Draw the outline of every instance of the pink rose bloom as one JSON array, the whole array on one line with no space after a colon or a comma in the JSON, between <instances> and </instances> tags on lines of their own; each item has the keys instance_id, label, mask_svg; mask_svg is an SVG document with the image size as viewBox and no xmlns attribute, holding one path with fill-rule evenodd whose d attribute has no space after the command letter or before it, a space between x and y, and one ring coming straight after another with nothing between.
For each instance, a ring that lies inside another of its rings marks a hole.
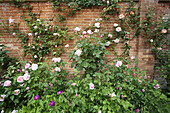
<instances>
[{"instance_id":1,"label":"pink rose bloom","mask_svg":"<svg viewBox=\"0 0 170 113\"><path fill-rule=\"evenodd\" d=\"M119 17L119 19L123 19L125 16L122 14L120 14Z\"/></svg>"},{"instance_id":2,"label":"pink rose bloom","mask_svg":"<svg viewBox=\"0 0 170 113\"><path fill-rule=\"evenodd\" d=\"M21 87L24 86L24 83L20 85Z\"/></svg>"},{"instance_id":3,"label":"pink rose bloom","mask_svg":"<svg viewBox=\"0 0 170 113\"><path fill-rule=\"evenodd\" d=\"M60 62L61 60L61 58L59 57L57 58L53 58L52 61L56 62Z\"/></svg>"},{"instance_id":4,"label":"pink rose bloom","mask_svg":"<svg viewBox=\"0 0 170 113\"><path fill-rule=\"evenodd\" d=\"M29 87L25 88L28 90L29 90Z\"/></svg>"},{"instance_id":5,"label":"pink rose bloom","mask_svg":"<svg viewBox=\"0 0 170 113\"><path fill-rule=\"evenodd\" d=\"M145 92L145 89L142 89L142 92Z\"/></svg>"},{"instance_id":6,"label":"pink rose bloom","mask_svg":"<svg viewBox=\"0 0 170 113\"><path fill-rule=\"evenodd\" d=\"M144 79L147 79L147 76L144 76Z\"/></svg>"},{"instance_id":7,"label":"pink rose bloom","mask_svg":"<svg viewBox=\"0 0 170 113\"><path fill-rule=\"evenodd\" d=\"M72 104L73 103L68 104L71 106Z\"/></svg>"},{"instance_id":8,"label":"pink rose bloom","mask_svg":"<svg viewBox=\"0 0 170 113\"><path fill-rule=\"evenodd\" d=\"M114 41L115 43L119 43L119 39L115 39Z\"/></svg>"},{"instance_id":9,"label":"pink rose bloom","mask_svg":"<svg viewBox=\"0 0 170 113\"><path fill-rule=\"evenodd\" d=\"M25 69L29 69L30 68L30 64L28 63L26 63L25 68Z\"/></svg>"},{"instance_id":10,"label":"pink rose bloom","mask_svg":"<svg viewBox=\"0 0 170 113\"><path fill-rule=\"evenodd\" d=\"M5 100L4 99L4 98L0 98L0 102Z\"/></svg>"},{"instance_id":11,"label":"pink rose bloom","mask_svg":"<svg viewBox=\"0 0 170 113\"><path fill-rule=\"evenodd\" d=\"M15 20L10 17L9 19L9 23L13 23L14 21Z\"/></svg>"},{"instance_id":12,"label":"pink rose bloom","mask_svg":"<svg viewBox=\"0 0 170 113\"><path fill-rule=\"evenodd\" d=\"M38 65L36 64L32 64L31 69L33 70L37 70L38 69Z\"/></svg>"},{"instance_id":13,"label":"pink rose bloom","mask_svg":"<svg viewBox=\"0 0 170 113\"><path fill-rule=\"evenodd\" d=\"M116 23L114 23L114 27L117 27L119 25Z\"/></svg>"},{"instance_id":14,"label":"pink rose bloom","mask_svg":"<svg viewBox=\"0 0 170 113\"><path fill-rule=\"evenodd\" d=\"M100 23L95 23L95 27L100 28Z\"/></svg>"},{"instance_id":15,"label":"pink rose bloom","mask_svg":"<svg viewBox=\"0 0 170 113\"><path fill-rule=\"evenodd\" d=\"M92 34L93 32L90 30L87 31L88 34Z\"/></svg>"},{"instance_id":16,"label":"pink rose bloom","mask_svg":"<svg viewBox=\"0 0 170 113\"><path fill-rule=\"evenodd\" d=\"M124 96L125 95L121 95L122 99Z\"/></svg>"},{"instance_id":17,"label":"pink rose bloom","mask_svg":"<svg viewBox=\"0 0 170 113\"><path fill-rule=\"evenodd\" d=\"M15 33L11 34L14 36L17 34Z\"/></svg>"},{"instance_id":18,"label":"pink rose bloom","mask_svg":"<svg viewBox=\"0 0 170 113\"><path fill-rule=\"evenodd\" d=\"M25 80L29 80L30 78L30 74L29 76L27 72L25 75L24 73L23 79Z\"/></svg>"},{"instance_id":19,"label":"pink rose bloom","mask_svg":"<svg viewBox=\"0 0 170 113\"><path fill-rule=\"evenodd\" d=\"M82 52L79 48L78 50L76 50L75 54L79 56L80 56Z\"/></svg>"},{"instance_id":20,"label":"pink rose bloom","mask_svg":"<svg viewBox=\"0 0 170 113\"><path fill-rule=\"evenodd\" d=\"M65 47L68 48L69 46L69 44L66 44Z\"/></svg>"},{"instance_id":21,"label":"pink rose bloom","mask_svg":"<svg viewBox=\"0 0 170 113\"><path fill-rule=\"evenodd\" d=\"M138 82L142 82L139 78L138 81Z\"/></svg>"},{"instance_id":22,"label":"pink rose bloom","mask_svg":"<svg viewBox=\"0 0 170 113\"><path fill-rule=\"evenodd\" d=\"M102 113L101 109L100 111L99 109L98 113Z\"/></svg>"},{"instance_id":23,"label":"pink rose bloom","mask_svg":"<svg viewBox=\"0 0 170 113\"><path fill-rule=\"evenodd\" d=\"M112 97L116 96L116 94L114 93L112 93L111 96Z\"/></svg>"},{"instance_id":24,"label":"pink rose bloom","mask_svg":"<svg viewBox=\"0 0 170 113\"><path fill-rule=\"evenodd\" d=\"M112 34L108 34L108 37L112 38Z\"/></svg>"},{"instance_id":25,"label":"pink rose bloom","mask_svg":"<svg viewBox=\"0 0 170 113\"><path fill-rule=\"evenodd\" d=\"M133 74L135 78L136 76L135 72L134 74Z\"/></svg>"},{"instance_id":26,"label":"pink rose bloom","mask_svg":"<svg viewBox=\"0 0 170 113\"><path fill-rule=\"evenodd\" d=\"M74 29L76 32L80 31L80 29L81 28L77 27Z\"/></svg>"},{"instance_id":27,"label":"pink rose bloom","mask_svg":"<svg viewBox=\"0 0 170 113\"><path fill-rule=\"evenodd\" d=\"M94 84L92 83L89 84L90 88L90 89L94 89Z\"/></svg>"},{"instance_id":28,"label":"pink rose bloom","mask_svg":"<svg viewBox=\"0 0 170 113\"><path fill-rule=\"evenodd\" d=\"M76 86L76 83L71 84L75 86Z\"/></svg>"},{"instance_id":29,"label":"pink rose bloom","mask_svg":"<svg viewBox=\"0 0 170 113\"><path fill-rule=\"evenodd\" d=\"M135 59L134 55L133 57L132 55L131 60Z\"/></svg>"},{"instance_id":30,"label":"pink rose bloom","mask_svg":"<svg viewBox=\"0 0 170 113\"><path fill-rule=\"evenodd\" d=\"M100 35L101 39L103 36L104 35Z\"/></svg>"},{"instance_id":31,"label":"pink rose bloom","mask_svg":"<svg viewBox=\"0 0 170 113\"><path fill-rule=\"evenodd\" d=\"M28 33L28 36L32 36L32 33Z\"/></svg>"},{"instance_id":32,"label":"pink rose bloom","mask_svg":"<svg viewBox=\"0 0 170 113\"><path fill-rule=\"evenodd\" d=\"M17 82L22 83L23 81L23 76L20 76L17 78Z\"/></svg>"},{"instance_id":33,"label":"pink rose bloom","mask_svg":"<svg viewBox=\"0 0 170 113\"><path fill-rule=\"evenodd\" d=\"M127 79L124 80L127 82Z\"/></svg>"},{"instance_id":34,"label":"pink rose bloom","mask_svg":"<svg viewBox=\"0 0 170 113\"><path fill-rule=\"evenodd\" d=\"M156 89L160 88L159 84L157 84L153 87Z\"/></svg>"},{"instance_id":35,"label":"pink rose bloom","mask_svg":"<svg viewBox=\"0 0 170 113\"><path fill-rule=\"evenodd\" d=\"M3 95L0 96L3 98L5 98L7 96L3 94Z\"/></svg>"},{"instance_id":36,"label":"pink rose bloom","mask_svg":"<svg viewBox=\"0 0 170 113\"><path fill-rule=\"evenodd\" d=\"M53 33L54 36L59 36L59 34L57 33Z\"/></svg>"},{"instance_id":37,"label":"pink rose bloom","mask_svg":"<svg viewBox=\"0 0 170 113\"><path fill-rule=\"evenodd\" d=\"M84 35L88 32L85 31L83 31L82 34Z\"/></svg>"},{"instance_id":38,"label":"pink rose bloom","mask_svg":"<svg viewBox=\"0 0 170 113\"><path fill-rule=\"evenodd\" d=\"M107 44L110 45L110 41L108 41Z\"/></svg>"},{"instance_id":39,"label":"pink rose bloom","mask_svg":"<svg viewBox=\"0 0 170 113\"><path fill-rule=\"evenodd\" d=\"M156 49L161 50L163 49L160 47Z\"/></svg>"},{"instance_id":40,"label":"pink rose bloom","mask_svg":"<svg viewBox=\"0 0 170 113\"><path fill-rule=\"evenodd\" d=\"M76 92L76 97L78 97L78 94Z\"/></svg>"},{"instance_id":41,"label":"pink rose bloom","mask_svg":"<svg viewBox=\"0 0 170 113\"><path fill-rule=\"evenodd\" d=\"M116 61L118 62L114 65L117 67L120 67L122 65L122 61Z\"/></svg>"},{"instance_id":42,"label":"pink rose bloom","mask_svg":"<svg viewBox=\"0 0 170 113\"><path fill-rule=\"evenodd\" d=\"M37 29L37 26L34 26L34 29Z\"/></svg>"},{"instance_id":43,"label":"pink rose bloom","mask_svg":"<svg viewBox=\"0 0 170 113\"><path fill-rule=\"evenodd\" d=\"M55 70L56 71L60 72L62 70L58 67L56 67Z\"/></svg>"},{"instance_id":44,"label":"pink rose bloom","mask_svg":"<svg viewBox=\"0 0 170 113\"><path fill-rule=\"evenodd\" d=\"M116 30L118 32L120 32L122 30L121 27L117 27Z\"/></svg>"},{"instance_id":45,"label":"pink rose bloom","mask_svg":"<svg viewBox=\"0 0 170 113\"><path fill-rule=\"evenodd\" d=\"M162 29L161 33L167 33L167 30L166 29Z\"/></svg>"},{"instance_id":46,"label":"pink rose bloom","mask_svg":"<svg viewBox=\"0 0 170 113\"><path fill-rule=\"evenodd\" d=\"M4 86L10 86L11 85L11 81L9 80L8 80L4 82Z\"/></svg>"},{"instance_id":47,"label":"pink rose bloom","mask_svg":"<svg viewBox=\"0 0 170 113\"><path fill-rule=\"evenodd\" d=\"M14 90L14 95L18 95L20 92L20 90L18 89L16 90Z\"/></svg>"}]
</instances>

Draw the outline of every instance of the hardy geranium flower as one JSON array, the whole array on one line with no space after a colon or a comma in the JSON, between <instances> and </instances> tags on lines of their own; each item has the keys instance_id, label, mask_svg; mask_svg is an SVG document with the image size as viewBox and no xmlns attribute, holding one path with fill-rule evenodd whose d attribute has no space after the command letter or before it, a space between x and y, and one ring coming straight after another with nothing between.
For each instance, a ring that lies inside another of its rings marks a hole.
<instances>
[{"instance_id":1,"label":"hardy geranium flower","mask_svg":"<svg viewBox=\"0 0 170 113\"><path fill-rule=\"evenodd\" d=\"M90 88L90 89L94 89L94 84L92 83L89 84Z\"/></svg>"},{"instance_id":2,"label":"hardy geranium flower","mask_svg":"<svg viewBox=\"0 0 170 113\"><path fill-rule=\"evenodd\" d=\"M29 73L25 73L23 77L24 80L29 80L30 79L30 75L27 74Z\"/></svg>"},{"instance_id":3,"label":"hardy geranium flower","mask_svg":"<svg viewBox=\"0 0 170 113\"><path fill-rule=\"evenodd\" d=\"M4 82L4 86L10 86L11 85L11 81L9 80L8 80Z\"/></svg>"},{"instance_id":4,"label":"hardy geranium flower","mask_svg":"<svg viewBox=\"0 0 170 113\"><path fill-rule=\"evenodd\" d=\"M60 62L61 60L61 58L59 57L57 58L53 58L52 61L56 62Z\"/></svg>"},{"instance_id":5,"label":"hardy geranium flower","mask_svg":"<svg viewBox=\"0 0 170 113\"><path fill-rule=\"evenodd\" d=\"M119 19L123 19L125 16L122 14L120 14L119 17Z\"/></svg>"},{"instance_id":6,"label":"hardy geranium flower","mask_svg":"<svg viewBox=\"0 0 170 113\"><path fill-rule=\"evenodd\" d=\"M122 31L121 30L121 27L117 27L116 30L118 32Z\"/></svg>"},{"instance_id":7,"label":"hardy geranium flower","mask_svg":"<svg viewBox=\"0 0 170 113\"><path fill-rule=\"evenodd\" d=\"M159 84L157 84L153 87L156 89L160 88Z\"/></svg>"},{"instance_id":8,"label":"hardy geranium flower","mask_svg":"<svg viewBox=\"0 0 170 113\"><path fill-rule=\"evenodd\" d=\"M82 52L79 48L78 50L76 50L75 54L79 56L80 56Z\"/></svg>"},{"instance_id":9,"label":"hardy geranium flower","mask_svg":"<svg viewBox=\"0 0 170 113\"><path fill-rule=\"evenodd\" d=\"M55 102L54 101L50 101L49 107L50 106L55 106Z\"/></svg>"},{"instance_id":10,"label":"hardy geranium flower","mask_svg":"<svg viewBox=\"0 0 170 113\"><path fill-rule=\"evenodd\" d=\"M166 29L162 29L161 33L167 33L167 30Z\"/></svg>"},{"instance_id":11,"label":"hardy geranium flower","mask_svg":"<svg viewBox=\"0 0 170 113\"><path fill-rule=\"evenodd\" d=\"M118 62L114 65L117 67L120 67L122 65L122 61L116 61Z\"/></svg>"},{"instance_id":12,"label":"hardy geranium flower","mask_svg":"<svg viewBox=\"0 0 170 113\"><path fill-rule=\"evenodd\" d=\"M14 90L14 95L18 95L20 93L20 89L16 89L18 90Z\"/></svg>"},{"instance_id":13,"label":"hardy geranium flower","mask_svg":"<svg viewBox=\"0 0 170 113\"><path fill-rule=\"evenodd\" d=\"M17 78L17 82L22 83L23 81L23 76L20 76Z\"/></svg>"},{"instance_id":14,"label":"hardy geranium flower","mask_svg":"<svg viewBox=\"0 0 170 113\"><path fill-rule=\"evenodd\" d=\"M62 70L58 67L56 67L55 70L56 71L60 72Z\"/></svg>"},{"instance_id":15,"label":"hardy geranium flower","mask_svg":"<svg viewBox=\"0 0 170 113\"><path fill-rule=\"evenodd\" d=\"M37 95L34 97L34 100L38 100L40 97L41 96Z\"/></svg>"},{"instance_id":16,"label":"hardy geranium flower","mask_svg":"<svg viewBox=\"0 0 170 113\"><path fill-rule=\"evenodd\" d=\"M36 64L32 64L31 69L33 70L37 70L38 69L38 65Z\"/></svg>"}]
</instances>

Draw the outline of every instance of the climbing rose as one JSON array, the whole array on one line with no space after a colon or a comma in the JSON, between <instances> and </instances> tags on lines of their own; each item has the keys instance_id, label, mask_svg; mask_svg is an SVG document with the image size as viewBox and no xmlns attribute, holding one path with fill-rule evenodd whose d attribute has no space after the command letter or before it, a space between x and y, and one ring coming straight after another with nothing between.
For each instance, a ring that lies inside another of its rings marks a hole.
<instances>
[{"instance_id":1,"label":"climbing rose","mask_svg":"<svg viewBox=\"0 0 170 113\"><path fill-rule=\"evenodd\" d=\"M25 68L26 69L30 68L30 64L28 63L26 63Z\"/></svg>"},{"instance_id":2,"label":"climbing rose","mask_svg":"<svg viewBox=\"0 0 170 113\"><path fill-rule=\"evenodd\" d=\"M30 79L30 75L27 74L29 73L25 73L23 77L24 80L29 80Z\"/></svg>"},{"instance_id":3,"label":"climbing rose","mask_svg":"<svg viewBox=\"0 0 170 113\"><path fill-rule=\"evenodd\" d=\"M58 67L56 67L55 70L56 71L60 72L62 70Z\"/></svg>"},{"instance_id":4,"label":"climbing rose","mask_svg":"<svg viewBox=\"0 0 170 113\"><path fill-rule=\"evenodd\" d=\"M116 23L114 23L114 27L117 27L119 25Z\"/></svg>"},{"instance_id":5,"label":"climbing rose","mask_svg":"<svg viewBox=\"0 0 170 113\"><path fill-rule=\"evenodd\" d=\"M66 48L69 47L69 44L66 44L65 46Z\"/></svg>"},{"instance_id":6,"label":"climbing rose","mask_svg":"<svg viewBox=\"0 0 170 113\"><path fill-rule=\"evenodd\" d=\"M94 84L92 83L89 84L90 88L90 89L94 89Z\"/></svg>"},{"instance_id":7,"label":"climbing rose","mask_svg":"<svg viewBox=\"0 0 170 113\"><path fill-rule=\"evenodd\" d=\"M28 36L32 36L32 33L28 33Z\"/></svg>"},{"instance_id":8,"label":"climbing rose","mask_svg":"<svg viewBox=\"0 0 170 113\"><path fill-rule=\"evenodd\" d=\"M55 106L55 102L54 101L50 101L49 107L50 106Z\"/></svg>"},{"instance_id":9,"label":"climbing rose","mask_svg":"<svg viewBox=\"0 0 170 113\"><path fill-rule=\"evenodd\" d=\"M13 23L14 21L15 20L10 17L9 19L9 23Z\"/></svg>"},{"instance_id":10,"label":"climbing rose","mask_svg":"<svg viewBox=\"0 0 170 113\"><path fill-rule=\"evenodd\" d=\"M119 43L119 39L115 39L114 41L115 43Z\"/></svg>"},{"instance_id":11,"label":"climbing rose","mask_svg":"<svg viewBox=\"0 0 170 113\"><path fill-rule=\"evenodd\" d=\"M93 32L90 30L87 31L88 34L92 34Z\"/></svg>"},{"instance_id":12,"label":"climbing rose","mask_svg":"<svg viewBox=\"0 0 170 113\"><path fill-rule=\"evenodd\" d=\"M75 54L79 56L80 56L82 52L79 48L78 50L76 50Z\"/></svg>"},{"instance_id":13,"label":"climbing rose","mask_svg":"<svg viewBox=\"0 0 170 113\"><path fill-rule=\"evenodd\" d=\"M162 29L161 33L167 33L167 30L166 29Z\"/></svg>"},{"instance_id":14,"label":"climbing rose","mask_svg":"<svg viewBox=\"0 0 170 113\"><path fill-rule=\"evenodd\" d=\"M7 96L3 94L3 95L0 96L3 98L5 98Z\"/></svg>"},{"instance_id":15,"label":"climbing rose","mask_svg":"<svg viewBox=\"0 0 170 113\"><path fill-rule=\"evenodd\" d=\"M15 34L17 33L13 33L13 36L17 35Z\"/></svg>"},{"instance_id":16,"label":"climbing rose","mask_svg":"<svg viewBox=\"0 0 170 113\"><path fill-rule=\"evenodd\" d=\"M75 86L76 86L76 83L71 84Z\"/></svg>"},{"instance_id":17,"label":"climbing rose","mask_svg":"<svg viewBox=\"0 0 170 113\"><path fill-rule=\"evenodd\" d=\"M112 92L111 97L116 96L116 95L117 94L113 93Z\"/></svg>"},{"instance_id":18,"label":"climbing rose","mask_svg":"<svg viewBox=\"0 0 170 113\"><path fill-rule=\"evenodd\" d=\"M142 89L142 92L145 92L145 89Z\"/></svg>"},{"instance_id":19,"label":"climbing rose","mask_svg":"<svg viewBox=\"0 0 170 113\"><path fill-rule=\"evenodd\" d=\"M123 19L125 16L122 14L120 14L119 17L119 19Z\"/></svg>"},{"instance_id":20,"label":"climbing rose","mask_svg":"<svg viewBox=\"0 0 170 113\"><path fill-rule=\"evenodd\" d=\"M133 57L132 55L131 60L135 59L134 55Z\"/></svg>"},{"instance_id":21,"label":"climbing rose","mask_svg":"<svg viewBox=\"0 0 170 113\"><path fill-rule=\"evenodd\" d=\"M121 27L117 27L116 30L118 32L122 31L121 30Z\"/></svg>"},{"instance_id":22,"label":"climbing rose","mask_svg":"<svg viewBox=\"0 0 170 113\"><path fill-rule=\"evenodd\" d=\"M22 83L23 81L23 76L20 76L17 78L17 82Z\"/></svg>"},{"instance_id":23,"label":"climbing rose","mask_svg":"<svg viewBox=\"0 0 170 113\"><path fill-rule=\"evenodd\" d=\"M80 29L79 27L78 27L77 27L74 29L76 32L81 30Z\"/></svg>"},{"instance_id":24,"label":"climbing rose","mask_svg":"<svg viewBox=\"0 0 170 113\"><path fill-rule=\"evenodd\" d=\"M4 82L4 86L10 86L11 85L11 81L9 80L8 80Z\"/></svg>"},{"instance_id":25,"label":"climbing rose","mask_svg":"<svg viewBox=\"0 0 170 113\"><path fill-rule=\"evenodd\" d=\"M37 95L34 97L34 100L38 100L40 97L41 96Z\"/></svg>"},{"instance_id":26,"label":"climbing rose","mask_svg":"<svg viewBox=\"0 0 170 113\"><path fill-rule=\"evenodd\" d=\"M53 58L52 61L56 62L60 62L61 60L61 58L59 57L57 58Z\"/></svg>"},{"instance_id":27,"label":"climbing rose","mask_svg":"<svg viewBox=\"0 0 170 113\"><path fill-rule=\"evenodd\" d=\"M116 61L118 62L114 65L117 67L120 67L122 65L122 61Z\"/></svg>"},{"instance_id":28,"label":"climbing rose","mask_svg":"<svg viewBox=\"0 0 170 113\"><path fill-rule=\"evenodd\" d=\"M101 109L100 111L99 109L98 113L102 113Z\"/></svg>"},{"instance_id":29,"label":"climbing rose","mask_svg":"<svg viewBox=\"0 0 170 113\"><path fill-rule=\"evenodd\" d=\"M86 31L83 31L82 34L85 35L86 33Z\"/></svg>"},{"instance_id":30,"label":"climbing rose","mask_svg":"<svg viewBox=\"0 0 170 113\"><path fill-rule=\"evenodd\" d=\"M110 41L108 41L107 44L110 45Z\"/></svg>"},{"instance_id":31,"label":"climbing rose","mask_svg":"<svg viewBox=\"0 0 170 113\"><path fill-rule=\"evenodd\" d=\"M59 36L59 34L57 33L53 33L54 36Z\"/></svg>"},{"instance_id":32,"label":"climbing rose","mask_svg":"<svg viewBox=\"0 0 170 113\"><path fill-rule=\"evenodd\" d=\"M4 99L4 98L0 98L0 102L5 100Z\"/></svg>"},{"instance_id":33,"label":"climbing rose","mask_svg":"<svg viewBox=\"0 0 170 113\"><path fill-rule=\"evenodd\" d=\"M100 27L100 23L95 23L95 27L99 28Z\"/></svg>"},{"instance_id":34,"label":"climbing rose","mask_svg":"<svg viewBox=\"0 0 170 113\"><path fill-rule=\"evenodd\" d=\"M35 26L34 25L34 29L37 29L39 27Z\"/></svg>"},{"instance_id":35,"label":"climbing rose","mask_svg":"<svg viewBox=\"0 0 170 113\"><path fill-rule=\"evenodd\" d=\"M21 92L20 91L19 89L15 90L14 91L15 94L13 95L17 95Z\"/></svg>"},{"instance_id":36,"label":"climbing rose","mask_svg":"<svg viewBox=\"0 0 170 113\"><path fill-rule=\"evenodd\" d=\"M31 66L32 70L37 70L38 69L38 65L36 64L32 64L32 68Z\"/></svg>"},{"instance_id":37,"label":"climbing rose","mask_svg":"<svg viewBox=\"0 0 170 113\"><path fill-rule=\"evenodd\" d=\"M159 84L157 84L153 87L156 89L160 88Z\"/></svg>"},{"instance_id":38,"label":"climbing rose","mask_svg":"<svg viewBox=\"0 0 170 113\"><path fill-rule=\"evenodd\" d=\"M153 39L151 39L150 42L153 42Z\"/></svg>"},{"instance_id":39,"label":"climbing rose","mask_svg":"<svg viewBox=\"0 0 170 113\"><path fill-rule=\"evenodd\" d=\"M19 110L14 110L10 113L17 113L18 111Z\"/></svg>"}]
</instances>

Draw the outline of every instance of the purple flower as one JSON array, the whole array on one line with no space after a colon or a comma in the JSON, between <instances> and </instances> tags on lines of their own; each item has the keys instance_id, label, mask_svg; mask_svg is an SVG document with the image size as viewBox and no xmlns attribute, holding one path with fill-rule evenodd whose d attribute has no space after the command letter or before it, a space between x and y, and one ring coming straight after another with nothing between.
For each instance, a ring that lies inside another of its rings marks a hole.
<instances>
[{"instance_id":1,"label":"purple flower","mask_svg":"<svg viewBox=\"0 0 170 113\"><path fill-rule=\"evenodd\" d=\"M34 100L38 100L40 97L41 96L37 95L34 97Z\"/></svg>"},{"instance_id":2,"label":"purple flower","mask_svg":"<svg viewBox=\"0 0 170 113\"><path fill-rule=\"evenodd\" d=\"M54 106L55 104L55 102L54 101L50 101L49 107L50 106Z\"/></svg>"},{"instance_id":3,"label":"purple flower","mask_svg":"<svg viewBox=\"0 0 170 113\"><path fill-rule=\"evenodd\" d=\"M59 91L58 94L59 95L63 92Z\"/></svg>"}]
</instances>

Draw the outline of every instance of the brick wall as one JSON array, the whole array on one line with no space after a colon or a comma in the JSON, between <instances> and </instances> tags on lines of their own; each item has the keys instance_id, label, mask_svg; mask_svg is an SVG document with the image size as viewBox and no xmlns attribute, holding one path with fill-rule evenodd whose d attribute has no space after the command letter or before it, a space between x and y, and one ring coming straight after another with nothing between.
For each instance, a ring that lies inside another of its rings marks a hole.
<instances>
[{"instance_id":1,"label":"brick wall","mask_svg":"<svg viewBox=\"0 0 170 113\"><path fill-rule=\"evenodd\" d=\"M145 41L143 37L133 39L130 43L132 47L130 51L130 56L134 56L139 59L139 61L138 66L144 70L150 75L153 73L154 59L154 58L151 51L147 45L148 45ZM92 24L96 21L93 20L101 16L100 13L102 9L102 8L93 7L89 9L88 8L80 10L72 17L67 18L67 20L62 23L56 23L61 26L68 27L69 29L69 33L72 33L74 28L77 26L83 29L90 24ZM14 5L7 2L4 2L0 3L0 15L3 19L4 20L8 20L10 16L14 19L15 19L15 22L18 22L22 31L28 32L28 28L25 23L20 17L22 13L18 13L18 11L22 11L22 9L15 8ZM163 12L168 14L169 9L168 7L169 3L160 3L159 4L157 0L140 0L140 1L136 3L137 8L139 6L141 7L140 11L141 21L145 18L145 14L149 8L153 7L156 8L156 14L159 15L160 11L164 11ZM7 50L11 50L11 56L19 57L24 60L23 55L23 51L22 47L15 37L8 33L2 33L5 35L0 38L4 40L0 42L0 44L4 44L7 46ZM34 7L33 10L34 13L38 13L40 9L42 11L40 17L41 19L50 18L54 15L58 14L59 13L52 8L53 4L48 2L33 2L29 4ZM118 23L116 17L110 17L112 18L108 21L103 23L104 27L107 31L112 31L113 25L114 23ZM65 59L63 60L68 62L69 58L67 54L69 52L73 49L72 45L76 42L76 40L72 40L68 42L65 42L65 44L69 43L70 47L70 49L66 49L66 52L62 54L62 59ZM120 55L123 50L122 45L123 44L118 44L116 47L116 50ZM70 67L71 62L70 61L66 67L67 71L72 71L71 66ZM126 2L124 2L119 4L123 7L122 12L127 5ZM111 55L106 56L110 58L114 56L112 52L111 51ZM2 32L1 30L0 33Z\"/></svg>"}]
</instances>

